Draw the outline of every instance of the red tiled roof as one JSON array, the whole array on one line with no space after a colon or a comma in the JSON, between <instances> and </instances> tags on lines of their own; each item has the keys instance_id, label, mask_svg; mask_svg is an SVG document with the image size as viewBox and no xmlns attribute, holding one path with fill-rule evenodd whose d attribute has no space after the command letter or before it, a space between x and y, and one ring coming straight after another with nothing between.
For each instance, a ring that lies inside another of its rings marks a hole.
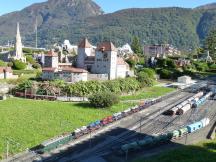
<instances>
[{"instance_id":1,"label":"red tiled roof","mask_svg":"<svg viewBox=\"0 0 216 162\"><path fill-rule=\"evenodd\" d=\"M42 71L54 72L56 69L57 68L43 68Z\"/></svg>"},{"instance_id":2,"label":"red tiled roof","mask_svg":"<svg viewBox=\"0 0 216 162\"><path fill-rule=\"evenodd\" d=\"M92 48L92 46L89 42L87 38L84 38L80 43L78 47L81 48Z\"/></svg>"},{"instance_id":3,"label":"red tiled roof","mask_svg":"<svg viewBox=\"0 0 216 162\"><path fill-rule=\"evenodd\" d=\"M114 46L112 42L104 42L100 44L99 44L96 50L101 51L117 51L116 47Z\"/></svg>"},{"instance_id":4,"label":"red tiled roof","mask_svg":"<svg viewBox=\"0 0 216 162\"><path fill-rule=\"evenodd\" d=\"M51 50L52 51L50 51L44 56L54 57L58 57L58 54L55 52Z\"/></svg>"},{"instance_id":5,"label":"red tiled roof","mask_svg":"<svg viewBox=\"0 0 216 162\"><path fill-rule=\"evenodd\" d=\"M87 73L89 72L84 69L71 67L70 68L68 67L64 67L66 68L62 68L62 71L70 72L75 73Z\"/></svg>"},{"instance_id":6,"label":"red tiled roof","mask_svg":"<svg viewBox=\"0 0 216 162\"><path fill-rule=\"evenodd\" d=\"M5 72L3 71L8 72L12 73L12 71L11 67L0 67L0 73L4 73Z\"/></svg>"}]
</instances>

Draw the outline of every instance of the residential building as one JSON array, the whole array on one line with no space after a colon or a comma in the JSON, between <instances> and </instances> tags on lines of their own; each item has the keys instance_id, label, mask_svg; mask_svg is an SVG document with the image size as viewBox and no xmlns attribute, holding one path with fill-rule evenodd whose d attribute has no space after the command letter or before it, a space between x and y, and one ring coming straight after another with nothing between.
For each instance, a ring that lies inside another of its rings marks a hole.
<instances>
[{"instance_id":1,"label":"residential building","mask_svg":"<svg viewBox=\"0 0 216 162\"><path fill-rule=\"evenodd\" d=\"M67 82L73 83L81 81L87 81L88 73L86 70L79 68L74 68L71 63L59 63L59 57L57 53L52 50L45 55L45 59L44 65L42 71L42 79L45 80L50 80L61 79Z\"/></svg>"},{"instance_id":2,"label":"residential building","mask_svg":"<svg viewBox=\"0 0 216 162\"><path fill-rule=\"evenodd\" d=\"M42 71L42 79L45 80L53 80L60 79L65 81L66 82L74 83L76 82L83 81L87 81L88 73L86 70L77 68L69 67L67 68L43 68Z\"/></svg>"},{"instance_id":3,"label":"residential building","mask_svg":"<svg viewBox=\"0 0 216 162\"><path fill-rule=\"evenodd\" d=\"M13 71L12 71L11 67L0 67L0 79L17 79L18 77L18 75L13 75Z\"/></svg>"},{"instance_id":4,"label":"residential building","mask_svg":"<svg viewBox=\"0 0 216 162\"><path fill-rule=\"evenodd\" d=\"M158 58L164 58L168 56L172 56L181 55L181 52L176 48L171 45L167 44L163 44L159 45L145 45L144 48L144 55L145 55L149 58L153 57Z\"/></svg>"}]
</instances>

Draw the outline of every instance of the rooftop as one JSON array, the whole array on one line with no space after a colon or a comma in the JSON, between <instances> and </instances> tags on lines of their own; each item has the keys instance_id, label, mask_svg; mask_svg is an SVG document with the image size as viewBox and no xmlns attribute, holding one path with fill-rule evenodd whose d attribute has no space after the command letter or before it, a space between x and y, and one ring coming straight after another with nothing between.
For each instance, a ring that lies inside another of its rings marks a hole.
<instances>
[{"instance_id":1,"label":"rooftop","mask_svg":"<svg viewBox=\"0 0 216 162\"><path fill-rule=\"evenodd\" d=\"M117 50L113 43L109 41L110 42L104 42L98 45L96 50L101 51L117 51Z\"/></svg>"},{"instance_id":2,"label":"rooftop","mask_svg":"<svg viewBox=\"0 0 216 162\"><path fill-rule=\"evenodd\" d=\"M87 38L84 38L80 43L78 47L81 48L92 48L92 46L89 42Z\"/></svg>"}]
</instances>

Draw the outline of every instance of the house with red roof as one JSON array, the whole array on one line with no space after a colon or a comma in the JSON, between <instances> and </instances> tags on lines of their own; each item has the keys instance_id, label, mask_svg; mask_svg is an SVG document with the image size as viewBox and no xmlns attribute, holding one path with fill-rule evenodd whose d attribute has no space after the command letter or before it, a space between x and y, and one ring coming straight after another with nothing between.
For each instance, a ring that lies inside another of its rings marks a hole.
<instances>
[{"instance_id":1,"label":"house with red roof","mask_svg":"<svg viewBox=\"0 0 216 162\"><path fill-rule=\"evenodd\" d=\"M11 67L0 67L0 79L17 79L18 77L18 75L13 75L13 71L12 71Z\"/></svg>"}]
</instances>

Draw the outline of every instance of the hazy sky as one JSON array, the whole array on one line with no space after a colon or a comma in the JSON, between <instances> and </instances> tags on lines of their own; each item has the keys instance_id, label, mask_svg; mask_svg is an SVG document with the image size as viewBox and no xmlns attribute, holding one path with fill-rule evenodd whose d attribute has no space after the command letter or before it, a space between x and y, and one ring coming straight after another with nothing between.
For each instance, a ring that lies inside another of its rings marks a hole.
<instances>
[{"instance_id":1,"label":"hazy sky","mask_svg":"<svg viewBox=\"0 0 216 162\"><path fill-rule=\"evenodd\" d=\"M197 6L209 3L215 2L216 0L93 0L98 3L106 13L111 12L113 12L117 10L128 8L139 7L137 8L156 7L172 7L174 6L192 8L197 7ZM39 2L43 2L47 0L0 0L1 3L0 8L0 15L14 11L20 10L30 5L31 4Z\"/></svg>"}]
</instances>

